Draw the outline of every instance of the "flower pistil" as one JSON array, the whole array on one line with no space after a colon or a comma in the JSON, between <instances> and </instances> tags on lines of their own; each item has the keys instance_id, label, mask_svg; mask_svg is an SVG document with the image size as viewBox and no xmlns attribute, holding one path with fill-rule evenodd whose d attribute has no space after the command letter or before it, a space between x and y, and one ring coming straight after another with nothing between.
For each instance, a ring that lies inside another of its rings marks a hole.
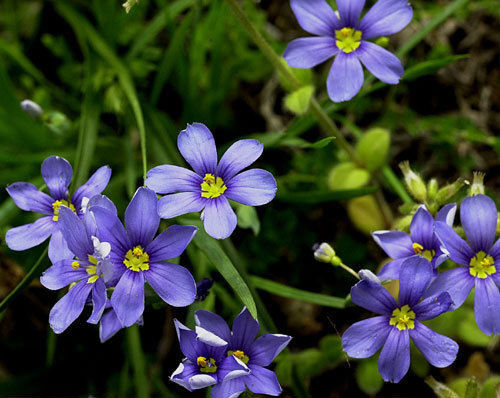
<instances>
[{"instance_id":1,"label":"flower pistil","mask_svg":"<svg viewBox=\"0 0 500 398\"><path fill-rule=\"evenodd\" d=\"M128 268L136 272L149 270L149 256L143 249L139 244L133 249L129 249L126 254L125 258L123 262L126 266Z\"/></svg>"},{"instance_id":2,"label":"flower pistil","mask_svg":"<svg viewBox=\"0 0 500 398\"><path fill-rule=\"evenodd\" d=\"M206 357L200 356L197 359L197 363L200 368L201 373L215 373L217 372L217 368L215 359L211 358L210 357L208 361Z\"/></svg>"},{"instance_id":3,"label":"flower pistil","mask_svg":"<svg viewBox=\"0 0 500 398\"><path fill-rule=\"evenodd\" d=\"M335 31L336 43L337 47L345 53L350 53L357 49L361 45L362 32L348 27L343 28Z\"/></svg>"},{"instance_id":4,"label":"flower pistil","mask_svg":"<svg viewBox=\"0 0 500 398\"><path fill-rule=\"evenodd\" d=\"M420 244L416 242L414 242L412 246L413 250L414 250L415 254L419 255L424 258L431 262L434 257L435 253L435 251L433 250L424 250L424 247Z\"/></svg>"},{"instance_id":5,"label":"flower pistil","mask_svg":"<svg viewBox=\"0 0 500 398\"><path fill-rule=\"evenodd\" d=\"M249 356L245 355L244 351L240 350L236 350L236 351L229 350L227 353L227 356L229 356L233 355L240 360L245 364L248 364L249 360Z\"/></svg>"},{"instance_id":6,"label":"flower pistil","mask_svg":"<svg viewBox=\"0 0 500 398\"><path fill-rule=\"evenodd\" d=\"M389 324L397 327L398 330L413 329L415 328L414 321L416 316L414 312L410 308L408 305L404 305L404 306L400 308L396 308L392 313Z\"/></svg>"},{"instance_id":7,"label":"flower pistil","mask_svg":"<svg viewBox=\"0 0 500 398\"><path fill-rule=\"evenodd\" d=\"M201 196L205 198L212 198L210 199L216 198L223 194L227 188L224 183L221 177L215 177L213 174L207 173L203 179L201 186L202 191Z\"/></svg>"},{"instance_id":8,"label":"flower pistil","mask_svg":"<svg viewBox=\"0 0 500 398\"><path fill-rule=\"evenodd\" d=\"M494 264L494 260L492 256L488 255L483 251L479 251L470 261L470 266L469 271L472 276L477 277L485 280L488 276L496 273L496 268Z\"/></svg>"},{"instance_id":9,"label":"flower pistil","mask_svg":"<svg viewBox=\"0 0 500 398\"><path fill-rule=\"evenodd\" d=\"M51 204L54 212L52 219L54 221L58 221L59 214L60 208L63 205L69 208L74 212L76 213L76 209L72 203L66 200L57 200Z\"/></svg>"}]
</instances>

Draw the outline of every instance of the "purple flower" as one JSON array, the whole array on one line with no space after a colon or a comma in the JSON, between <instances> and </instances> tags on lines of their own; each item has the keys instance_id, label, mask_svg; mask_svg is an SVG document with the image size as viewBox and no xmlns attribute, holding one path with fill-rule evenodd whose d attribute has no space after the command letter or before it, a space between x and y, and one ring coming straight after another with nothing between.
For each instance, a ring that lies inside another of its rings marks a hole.
<instances>
[{"instance_id":1,"label":"purple flower","mask_svg":"<svg viewBox=\"0 0 500 398\"><path fill-rule=\"evenodd\" d=\"M232 355L227 355L226 345L222 346L215 346L207 344L197 338L197 333L191 330L175 319L174 319L181 350L186 357L180 364L171 376L170 380L191 391L215 385L212 391L212 398L225 398L233 395L228 394L218 395L220 383L227 382L232 379L240 377L249 373L249 369L243 362Z\"/></svg>"},{"instance_id":2,"label":"purple flower","mask_svg":"<svg viewBox=\"0 0 500 398\"><path fill-rule=\"evenodd\" d=\"M5 239L7 244L10 249L19 251L29 249L42 243L51 235L48 252L50 260L54 263L73 256L57 226L60 208L63 205L68 207L81 217L83 213L82 208L82 201L86 198L90 199L95 195L100 193L107 187L111 174L111 169L107 166L100 167L84 185L80 186L70 198L68 188L72 178L72 166L64 159L57 156L51 156L42 163L41 173L50 194L43 193L30 183L22 182L13 183L7 187L7 191L18 207L24 210L47 215L32 223L10 229L7 233Z\"/></svg>"},{"instance_id":3,"label":"purple flower","mask_svg":"<svg viewBox=\"0 0 500 398\"><path fill-rule=\"evenodd\" d=\"M344 332L342 339L343 349L350 356L354 358L369 358L382 348L378 361L378 369L384 380L397 383L402 379L409 369L410 361L410 337L430 364L437 367L445 367L449 365L455 360L458 350L458 345L452 340L431 330L421 322L435 317L448 310L452 303L450 296L447 292L442 292L420 301L422 296L433 276L433 268L426 259L415 256L406 260L401 267L399 298L399 304L382 285L369 280L362 280L351 289L351 297L353 302L362 307L381 315L355 323Z\"/></svg>"},{"instance_id":4,"label":"purple flower","mask_svg":"<svg viewBox=\"0 0 500 398\"><path fill-rule=\"evenodd\" d=\"M178 137L178 149L195 172L178 166L166 165L155 167L147 173L146 186L161 194L170 194L160 199L158 209L160 216L166 219L193 212L203 211L202 216L206 232L214 238L223 239L231 235L237 225L237 218L227 199L251 206L265 205L274 198L277 189L274 177L267 171L260 169L252 169L240 172L258 159L263 152L263 145L252 139L239 140L229 147L218 163L215 143L212 133L204 124L194 123L181 132Z\"/></svg>"},{"instance_id":5,"label":"purple flower","mask_svg":"<svg viewBox=\"0 0 500 398\"><path fill-rule=\"evenodd\" d=\"M192 239L197 229L192 226L184 226L172 225L154 239L160 222L160 218L157 213L157 205L158 201L155 192L145 187L141 187L136 192L125 212L126 231L117 215L101 207L93 207L88 211L95 217L98 237L103 240L111 243L110 259L114 266L114 273L113 280L118 281L111 297L111 303L116 314L123 326L128 327L135 323L144 312L144 286L145 280L164 301L173 306L180 307L189 305L193 302L196 294L196 287L195 282L190 272L182 266L164 261L180 256Z\"/></svg>"},{"instance_id":6,"label":"purple flower","mask_svg":"<svg viewBox=\"0 0 500 398\"><path fill-rule=\"evenodd\" d=\"M266 368L274 359L288 344L292 340L290 336L275 334L266 334L258 338L259 324L245 307L235 320L231 332L225 321L219 316L208 311L202 310L197 311L195 315L197 326L196 330L199 340L211 345L223 347L225 355L236 357L248 366L250 373L237 378L225 381L212 389L212 398L238 397L248 387L253 393L277 396L282 392L281 387L274 372Z\"/></svg>"},{"instance_id":7,"label":"purple flower","mask_svg":"<svg viewBox=\"0 0 500 398\"><path fill-rule=\"evenodd\" d=\"M434 232L434 220L431 214L422 205L414 215L410 227L410 235L400 231L376 231L371 235L377 243L393 260L384 266L377 276L382 280L399 279L399 275L402 263L411 256L420 256L432 262L435 275L437 275L437 267L449 257L441 249L441 245ZM443 207L436 215L436 221L442 221L452 225L456 211L456 205L451 204Z\"/></svg>"},{"instance_id":8,"label":"purple flower","mask_svg":"<svg viewBox=\"0 0 500 398\"><path fill-rule=\"evenodd\" d=\"M107 301L106 284L113 274L112 264L109 262L110 244L106 242L101 242L93 234L92 230L94 225L89 215L84 217L83 221L69 208L64 205L60 207L58 214L60 229L74 258L58 261L44 272L40 279L41 283L50 290L57 290L69 285L69 292L55 304L50 313L49 318L50 325L55 333L62 333L81 313L90 295L92 297L93 311L87 322L95 324L99 322Z\"/></svg>"},{"instance_id":9,"label":"purple flower","mask_svg":"<svg viewBox=\"0 0 500 398\"><path fill-rule=\"evenodd\" d=\"M404 73L402 65L398 58L388 51L368 40L397 33L405 27L412 19L413 11L407 0L378 0L372 8L359 20L366 0L336 0L339 17L325 0L291 0L291 6L296 17L302 28L317 37L300 38L292 41L284 52L284 57L289 66L304 69L311 68L336 55L327 82L328 93L333 102L351 100L361 88L364 78L361 63L377 78L388 84L397 84Z\"/></svg>"},{"instance_id":10,"label":"purple flower","mask_svg":"<svg viewBox=\"0 0 500 398\"><path fill-rule=\"evenodd\" d=\"M468 296L473 287L475 287L474 311L477 324L486 335L500 334L500 239L494 243L497 224L497 209L492 199L484 195L476 195L463 200L460 210L461 221L468 243L463 240L450 226L442 222L437 222L435 228L436 234L441 241L451 260L463 266L441 273L433 282L426 295L430 295L438 291L448 291L454 303L453 309L460 307Z\"/></svg>"}]
</instances>

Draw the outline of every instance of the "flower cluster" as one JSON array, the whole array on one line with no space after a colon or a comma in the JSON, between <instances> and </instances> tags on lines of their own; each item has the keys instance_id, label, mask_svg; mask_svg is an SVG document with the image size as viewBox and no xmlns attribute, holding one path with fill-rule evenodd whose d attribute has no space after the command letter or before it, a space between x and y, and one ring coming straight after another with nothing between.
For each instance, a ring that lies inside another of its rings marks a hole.
<instances>
[{"instance_id":1,"label":"flower cluster","mask_svg":"<svg viewBox=\"0 0 500 398\"><path fill-rule=\"evenodd\" d=\"M375 240L393 260L380 271L377 278L363 279L350 290L353 303L380 315L351 325L343 335L343 349L353 358L368 358L382 348L378 362L378 368L384 380L398 383L408 371L410 362L410 337L428 361L436 367L446 367L455 360L459 346L449 338L436 333L420 322L436 317L445 312L452 311L461 306L475 287L474 313L478 327L487 335L500 334L500 275L497 271L500 261L500 239L495 242L497 223L497 209L492 199L482 194L464 198L460 207L460 217L463 229L469 243L465 242L452 228L456 210L456 204L445 205L437 214L435 220L423 206L418 209L411 222L410 235L400 231L378 231L372 234ZM380 281L399 279L399 301L395 300ZM438 274L438 266L448 258L461 266Z\"/></svg>"},{"instance_id":2,"label":"flower cluster","mask_svg":"<svg viewBox=\"0 0 500 398\"><path fill-rule=\"evenodd\" d=\"M301 38L293 40L286 49L283 56L290 67L306 69L311 68L335 56L327 81L328 96L336 103L352 99L362 87L364 78L362 64L377 78L388 84L397 84L404 73L402 65L398 58L388 51L369 40L397 33L405 27L412 20L413 12L407 0L378 0L370 10L360 19L365 4L365 0L336 0L338 12L334 11L325 0L291 0L291 6L301 28L318 37Z\"/></svg>"},{"instance_id":3,"label":"flower cluster","mask_svg":"<svg viewBox=\"0 0 500 398\"><path fill-rule=\"evenodd\" d=\"M290 336L275 334L266 334L258 338L259 324L245 307L234 321L232 331L221 317L208 311L200 310L195 313L196 331L191 330L178 321L175 321L178 339L185 358L171 376L171 380L191 391L212 386L211 394L212 398L238 397L247 388L254 393L278 396L281 392L281 387L274 372L266 368L291 340Z\"/></svg>"},{"instance_id":4,"label":"flower cluster","mask_svg":"<svg viewBox=\"0 0 500 398\"><path fill-rule=\"evenodd\" d=\"M227 238L236 227L236 216L227 199L254 206L267 203L275 197L276 183L272 175L264 170L256 169L240 172L262 155L263 147L257 140L241 140L232 145L217 164L217 153L213 136L206 126L196 123L179 133L179 150L197 173L172 165L159 166L149 171L146 186L138 188L125 211L124 224L120 221L114 203L101 193L110 181L111 169L104 165L83 185L70 196L69 187L72 177L72 166L64 159L53 155L43 162L41 171L50 195L39 190L31 183L19 182L8 186L7 191L20 209L46 214L31 224L13 228L7 232L6 241L12 250L24 250L40 244L50 236L49 255L52 265L41 276L41 283L50 290L57 290L68 287L67 293L52 308L49 318L52 329L57 333L64 332L80 315L87 304L93 307L88 323L100 324L100 337L104 342L122 328L141 323L145 305L145 283L166 303L176 307L184 307L207 296L211 280L203 280L197 285L188 269L171 261L182 254L197 232L196 226L172 225L158 234L161 218L169 219L189 212L203 210L202 216L207 233L216 238ZM158 200L156 193L180 192Z\"/></svg>"}]
</instances>

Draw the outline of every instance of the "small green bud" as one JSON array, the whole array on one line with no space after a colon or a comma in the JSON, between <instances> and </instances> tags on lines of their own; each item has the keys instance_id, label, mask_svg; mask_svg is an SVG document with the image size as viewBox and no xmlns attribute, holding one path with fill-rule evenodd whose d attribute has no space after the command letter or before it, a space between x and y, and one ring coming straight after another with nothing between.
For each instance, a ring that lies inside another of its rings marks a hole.
<instances>
[{"instance_id":1,"label":"small green bud","mask_svg":"<svg viewBox=\"0 0 500 398\"><path fill-rule=\"evenodd\" d=\"M428 182L427 189L427 193L428 199L429 201L433 201L435 198L437 194L439 188L438 185L437 180L433 178Z\"/></svg>"},{"instance_id":2,"label":"small green bud","mask_svg":"<svg viewBox=\"0 0 500 398\"><path fill-rule=\"evenodd\" d=\"M327 185L330 190L343 190L356 189L364 186L370 181L370 173L366 170L357 166L352 162L341 162L331 169L328 175Z\"/></svg>"},{"instance_id":3,"label":"small green bud","mask_svg":"<svg viewBox=\"0 0 500 398\"><path fill-rule=\"evenodd\" d=\"M356 146L356 154L362 163L368 171L373 171L379 168L385 164L390 147L390 133L388 130L381 128L372 128L363 135Z\"/></svg>"},{"instance_id":4,"label":"small green bud","mask_svg":"<svg viewBox=\"0 0 500 398\"><path fill-rule=\"evenodd\" d=\"M399 164L400 169L402 170L405 182L409 192L416 200L422 202L426 200L427 196L427 189L425 184L421 177L411 169L408 160Z\"/></svg>"},{"instance_id":5,"label":"small green bud","mask_svg":"<svg viewBox=\"0 0 500 398\"><path fill-rule=\"evenodd\" d=\"M374 231L386 229L387 225L381 213L377 203L373 195L368 195L353 199L348 201L347 208L349 217L357 229L368 235Z\"/></svg>"},{"instance_id":6,"label":"small green bud","mask_svg":"<svg viewBox=\"0 0 500 398\"><path fill-rule=\"evenodd\" d=\"M440 206L445 204L449 202L460 190L467 182L462 178L458 178L456 181L451 184L445 186L438 191L436 195L435 202Z\"/></svg>"},{"instance_id":7,"label":"small green bud","mask_svg":"<svg viewBox=\"0 0 500 398\"><path fill-rule=\"evenodd\" d=\"M386 47L388 46L389 42L389 38L385 36L381 36L383 37L380 37L374 42L378 45L385 48Z\"/></svg>"},{"instance_id":8,"label":"small green bud","mask_svg":"<svg viewBox=\"0 0 500 398\"><path fill-rule=\"evenodd\" d=\"M57 134L63 135L68 132L71 128L71 123L65 114L57 111L52 112L44 113L42 117L42 120L48 128Z\"/></svg>"},{"instance_id":9,"label":"small green bud","mask_svg":"<svg viewBox=\"0 0 500 398\"><path fill-rule=\"evenodd\" d=\"M485 173L478 172L474 172L473 175L473 182L469 189L469 196L472 196L485 193L484 182Z\"/></svg>"},{"instance_id":10,"label":"small green bud","mask_svg":"<svg viewBox=\"0 0 500 398\"><path fill-rule=\"evenodd\" d=\"M335 256L336 258L336 254L333 248L327 243L323 243L319 244L315 244L313 248L314 252L314 256L316 260L322 262L326 263L330 263Z\"/></svg>"}]
</instances>

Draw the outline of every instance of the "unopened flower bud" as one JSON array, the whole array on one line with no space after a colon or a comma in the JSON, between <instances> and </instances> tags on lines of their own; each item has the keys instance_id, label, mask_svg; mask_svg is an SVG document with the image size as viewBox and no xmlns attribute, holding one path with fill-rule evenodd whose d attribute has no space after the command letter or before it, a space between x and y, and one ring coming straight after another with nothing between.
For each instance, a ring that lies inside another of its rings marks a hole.
<instances>
[{"instance_id":1,"label":"unopened flower bud","mask_svg":"<svg viewBox=\"0 0 500 398\"><path fill-rule=\"evenodd\" d=\"M197 290L196 294L195 301L202 301L206 299L210 292L210 290L214 282L212 279L207 278L203 278L203 279L196 283L196 290Z\"/></svg>"},{"instance_id":2,"label":"unopened flower bud","mask_svg":"<svg viewBox=\"0 0 500 398\"><path fill-rule=\"evenodd\" d=\"M383 36L376 39L375 43L380 46L383 47L387 47L389 43L389 38L385 36Z\"/></svg>"},{"instance_id":3,"label":"unopened flower bud","mask_svg":"<svg viewBox=\"0 0 500 398\"><path fill-rule=\"evenodd\" d=\"M315 244L313 248L314 252L314 256L316 260L322 262L327 263L331 263L332 259L337 256L333 248L327 243L322 243L320 244Z\"/></svg>"},{"instance_id":4,"label":"unopened flower bud","mask_svg":"<svg viewBox=\"0 0 500 398\"><path fill-rule=\"evenodd\" d=\"M411 169L408 160L399 164L399 166L403 173L405 182L409 192L417 201L423 202L427 197L427 189L425 184L421 177Z\"/></svg>"},{"instance_id":5,"label":"unopened flower bud","mask_svg":"<svg viewBox=\"0 0 500 398\"><path fill-rule=\"evenodd\" d=\"M485 173L478 172L474 172L473 175L473 182L469 189L469 196L472 196L485 193L484 182Z\"/></svg>"},{"instance_id":6,"label":"unopened flower bud","mask_svg":"<svg viewBox=\"0 0 500 398\"><path fill-rule=\"evenodd\" d=\"M409 232L410 227L412 219L413 219L413 215L409 215L396 220L395 224L395 228L396 230Z\"/></svg>"},{"instance_id":7,"label":"unopened flower bud","mask_svg":"<svg viewBox=\"0 0 500 398\"><path fill-rule=\"evenodd\" d=\"M43 114L43 110L38 104L33 101L26 99L21 102L21 106L24 111L31 116L35 118L40 118Z\"/></svg>"},{"instance_id":8,"label":"unopened flower bud","mask_svg":"<svg viewBox=\"0 0 500 398\"><path fill-rule=\"evenodd\" d=\"M427 188L427 196L429 201L433 201L435 198L437 194L438 190L438 184L436 179L432 178L428 183Z\"/></svg>"},{"instance_id":9,"label":"unopened flower bud","mask_svg":"<svg viewBox=\"0 0 500 398\"><path fill-rule=\"evenodd\" d=\"M463 178L459 178L451 184L445 186L438 191L435 202L440 206L449 203L451 199L455 196L466 183L466 182Z\"/></svg>"},{"instance_id":10,"label":"unopened flower bud","mask_svg":"<svg viewBox=\"0 0 500 398\"><path fill-rule=\"evenodd\" d=\"M369 280L380 284L381 282L379 278L371 271L366 269L363 269L359 271L358 274L361 280Z\"/></svg>"}]
</instances>

